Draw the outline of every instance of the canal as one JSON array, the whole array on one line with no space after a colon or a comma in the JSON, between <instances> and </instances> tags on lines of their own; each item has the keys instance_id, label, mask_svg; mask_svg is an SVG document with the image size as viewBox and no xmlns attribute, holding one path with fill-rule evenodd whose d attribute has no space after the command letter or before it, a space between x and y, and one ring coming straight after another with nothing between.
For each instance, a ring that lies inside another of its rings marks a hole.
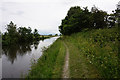
<instances>
[{"instance_id":1,"label":"canal","mask_svg":"<svg viewBox=\"0 0 120 80\"><path fill-rule=\"evenodd\" d=\"M40 57L42 54L43 50L52 44L58 37L53 37L48 39L37 41L39 42L35 42L31 44L26 43L28 44L16 45L14 45L10 47L3 47L2 52L2 78L19 78L23 77L29 72L31 65L31 64L33 61L37 61Z\"/></svg>"}]
</instances>

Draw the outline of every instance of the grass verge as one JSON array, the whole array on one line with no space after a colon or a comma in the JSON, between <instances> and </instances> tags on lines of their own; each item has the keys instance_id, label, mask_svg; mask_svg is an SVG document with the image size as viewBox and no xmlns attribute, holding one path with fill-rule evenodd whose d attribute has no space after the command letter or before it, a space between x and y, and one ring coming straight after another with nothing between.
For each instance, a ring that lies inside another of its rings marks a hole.
<instances>
[{"instance_id":1,"label":"grass verge","mask_svg":"<svg viewBox=\"0 0 120 80\"><path fill-rule=\"evenodd\" d=\"M38 61L37 63L33 64L32 65L31 69L27 77L27 79L32 78L60 78L62 75L62 69L64 64L65 52L65 48L63 43L61 39L56 40L53 44L54 45L51 45L48 49L44 51L42 56L41 57Z\"/></svg>"},{"instance_id":2,"label":"grass verge","mask_svg":"<svg viewBox=\"0 0 120 80\"><path fill-rule=\"evenodd\" d=\"M115 28L105 29L100 29L89 31L85 31L75 34L70 35L72 36L65 36L64 39L68 46L70 51L70 77L75 78L100 78L98 77L107 78L116 78L120 77L119 74L120 66L118 62L119 61L120 61L118 53L118 46L120 39L120 35L117 27L113 27Z\"/></svg>"}]
</instances>

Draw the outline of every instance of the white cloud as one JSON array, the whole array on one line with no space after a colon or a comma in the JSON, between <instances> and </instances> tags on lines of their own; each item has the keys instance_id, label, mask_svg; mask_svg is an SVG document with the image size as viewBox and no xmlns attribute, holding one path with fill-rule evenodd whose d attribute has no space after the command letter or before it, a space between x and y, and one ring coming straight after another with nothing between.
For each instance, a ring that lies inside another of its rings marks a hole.
<instances>
[{"instance_id":1,"label":"white cloud","mask_svg":"<svg viewBox=\"0 0 120 80\"><path fill-rule=\"evenodd\" d=\"M81 1L79 0L3 0L3 2L24 2L22 3L27 2L35 2L39 3L37 2L42 3L64 3L64 4L68 3L72 3L77 1Z\"/></svg>"}]
</instances>

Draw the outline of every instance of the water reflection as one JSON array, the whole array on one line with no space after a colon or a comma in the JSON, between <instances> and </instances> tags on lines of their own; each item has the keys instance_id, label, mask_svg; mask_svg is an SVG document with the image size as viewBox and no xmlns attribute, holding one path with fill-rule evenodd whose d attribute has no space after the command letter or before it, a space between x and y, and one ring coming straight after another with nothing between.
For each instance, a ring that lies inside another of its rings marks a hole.
<instances>
[{"instance_id":1,"label":"water reflection","mask_svg":"<svg viewBox=\"0 0 120 80\"><path fill-rule=\"evenodd\" d=\"M34 49L37 49L38 47L39 41L35 41L34 44Z\"/></svg>"},{"instance_id":2,"label":"water reflection","mask_svg":"<svg viewBox=\"0 0 120 80\"><path fill-rule=\"evenodd\" d=\"M35 42L22 44L9 46L10 47L3 47L2 54L3 52L2 59L2 77L5 78L21 78L21 75L25 75L28 74L28 73L31 68L31 60L33 59L37 61L40 57L42 54L42 49L43 47L47 47L53 43L58 37L53 37L51 38L43 40L45 41L40 40L42 41L37 41Z\"/></svg>"},{"instance_id":3,"label":"water reflection","mask_svg":"<svg viewBox=\"0 0 120 80\"><path fill-rule=\"evenodd\" d=\"M34 49L37 49L38 47L39 41L36 41L32 43L26 43L22 44L24 43L20 44L12 45L7 47L3 46L2 49L2 53L6 56L8 57L8 61L9 61L13 64L16 59L17 59L17 55L23 56L27 53L30 53L31 52L31 48L34 47Z\"/></svg>"}]
</instances>

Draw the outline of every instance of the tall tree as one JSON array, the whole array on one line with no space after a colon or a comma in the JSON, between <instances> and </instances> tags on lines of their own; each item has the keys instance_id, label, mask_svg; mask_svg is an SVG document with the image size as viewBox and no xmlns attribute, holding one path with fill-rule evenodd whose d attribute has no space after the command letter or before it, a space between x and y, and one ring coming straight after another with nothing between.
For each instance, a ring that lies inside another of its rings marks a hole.
<instances>
[{"instance_id":1,"label":"tall tree","mask_svg":"<svg viewBox=\"0 0 120 80\"><path fill-rule=\"evenodd\" d=\"M34 29L33 36L34 34L34 39L37 40L41 39L40 38L40 36L37 29Z\"/></svg>"},{"instance_id":2,"label":"tall tree","mask_svg":"<svg viewBox=\"0 0 120 80\"><path fill-rule=\"evenodd\" d=\"M62 34L67 35L69 35L73 33L79 32L84 29L86 28L90 28L91 27L93 22L92 19L91 12L88 12L90 11L86 8L88 7L84 7L84 9L79 8L81 7L76 6L75 7L71 7L67 14L67 17L66 15L65 19L62 20L62 23L60 27L59 25L59 30Z\"/></svg>"},{"instance_id":3,"label":"tall tree","mask_svg":"<svg viewBox=\"0 0 120 80\"><path fill-rule=\"evenodd\" d=\"M102 28L107 27L107 20L106 22L107 13L104 11L100 10L95 6L93 7L92 7L91 11L93 15L93 20L94 26L93 24L94 28Z\"/></svg>"},{"instance_id":4,"label":"tall tree","mask_svg":"<svg viewBox=\"0 0 120 80\"><path fill-rule=\"evenodd\" d=\"M7 26L8 37L9 39L9 43L14 43L15 41L15 44L18 40L17 35L18 37L18 33L16 28L16 24L15 24L11 21ZM6 33L6 35L7 35L7 34Z\"/></svg>"}]
</instances>

